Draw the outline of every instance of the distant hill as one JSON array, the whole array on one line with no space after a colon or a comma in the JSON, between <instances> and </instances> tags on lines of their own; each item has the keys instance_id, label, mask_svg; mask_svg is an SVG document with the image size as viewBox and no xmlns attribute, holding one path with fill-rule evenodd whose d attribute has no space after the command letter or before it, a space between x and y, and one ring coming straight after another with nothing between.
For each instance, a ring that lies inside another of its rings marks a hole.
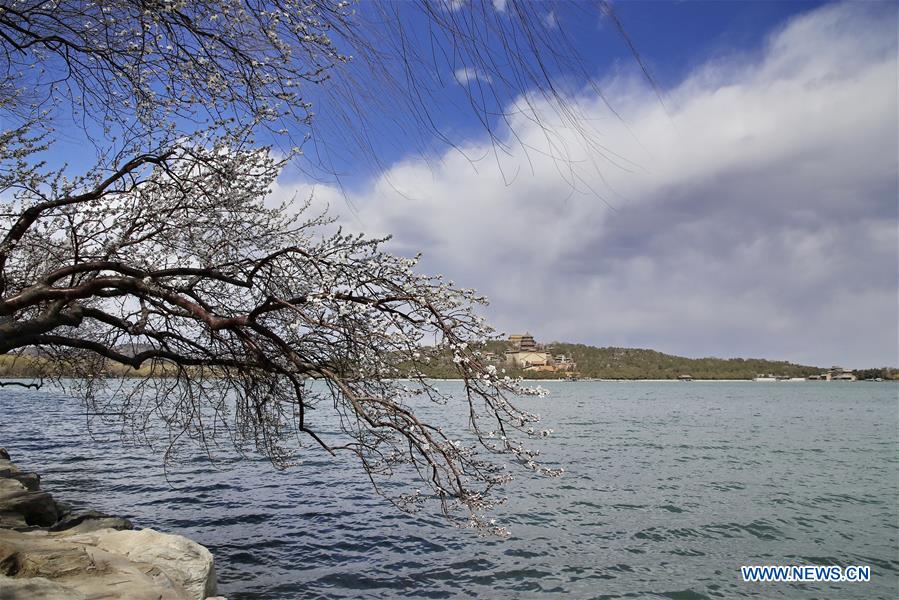
<instances>
[{"instance_id":1,"label":"distant hill","mask_svg":"<svg viewBox=\"0 0 899 600\"><path fill-rule=\"evenodd\" d=\"M688 375L695 379L751 379L758 374L770 374L789 377L806 377L827 371L822 367L795 364L790 362L759 359L684 358L647 349L608 347L596 347L580 344L555 342L546 345L545 349L555 355L563 354L573 359L577 364L575 375L582 378L615 379L675 379L682 375ZM0 377L32 377L62 373L72 374L72 365L61 365L33 351L23 356L0 356ZM537 372L520 371L504 363L504 352L510 347L506 341L493 341L478 349L484 354L490 353L494 357L489 360L499 368L505 368L509 376L539 379L565 377L569 373ZM437 378L454 378L458 376L449 353L423 350L423 354L431 356L431 363L415 366L427 376ZM107 374L119 376L146 376L153 373L158 375L165 371L165 364L153 369L148 365L137 371L117 364L109 364ZM876 377L899 379L899 370L885 368L852 371L861 379L872 379ZM139 345L116 348L125 354L131 355L147 348Z\"/></svg>"},{"instance_id":2,"label":"distant hill","mask_svg":"<svg viewBox=\"0 0 899 600\"><path fill-rule=\"evenodd\" d=\"M682 375L689 375L695 379L751 379L759 374L770 374L789 377L804 377L821 374L828 368L765 359L721 358L689 358L671 355L649 349L609 347L596 347L580 344L554 342L544 347L554 355L563 354L572 358L577 364L577 376L587 378L612 379L675 379ZM502 362L503 353L509 348L508 342L489 342L481 352L491 352L499 361L496 365L506 368L509 375L527 378L563 378L567 373L517 371ZM455 371L448 355L437 355L423 371L430 377L454 378ZM859 373L860 377L888 377L892 374L889 369L871 369Z\"/></svg>"},{"instance_id":3,"label":"distant hill","mask_svg":"<svg viewBox=\"0 0 899 600\"><path fill-rule=\"evenodd\" d=\"M727 359L707 357L695 359L666 354L650 349L607 347L600 348L579 344L553 343L552 353L570 355L578 366L578 371L585 377L620 379L675 379L681 375L689 375L696 379L750 379L759 374L770 374L793 377L805 377L822 373L822 367L795 364L785 361L735 358Z\"/></svg>"}]
</instances>

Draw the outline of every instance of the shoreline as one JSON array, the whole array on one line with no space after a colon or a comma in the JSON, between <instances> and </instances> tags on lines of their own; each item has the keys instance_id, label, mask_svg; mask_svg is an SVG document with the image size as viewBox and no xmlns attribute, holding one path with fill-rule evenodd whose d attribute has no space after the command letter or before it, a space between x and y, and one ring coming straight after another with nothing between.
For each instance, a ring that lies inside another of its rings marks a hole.
<instances>
[{"instance_id":1,"label":"shoreline","mask_svg":"<svg viewBox=\"0 0 899 600\"><path fill-rule=\"evenodd\" d=\"M694 379L687 381L675 379L615 379L585 378L574 380L568 380L560 378L540 379L532 379L528 378L520 380L525 383L530 382L545 383L549 382L574 383L645 383L649 382L658 383L832 383L890 383L891 379L878 382L872 380L844 381L808 380L785 380L774 382L763 381L757 382L752 379ZM461 378L427 378L431 381L465 381ZM412 381L414 380L400 378L395 381Z\"/></svg>"},{"instance_id":2,"label":"shoreline","mask_svg":"<svg viewBox=\"0 0 899 600\"><path fill-rule=\"evenodd\" d=\"M37 598L48 600L79 600L97 597L136 600L226 600L217 594L214 560L207 548L183 536L161 532L148 528L137 529L129 520L91 510L77 511L40 488L40 477L37 473L20 470L4 449L0 447L0 586L4 600L26 600Z\"/></svg>"},{"instance_id":3,"label":"shoreline","mask_svg":"<svg viewBox=\"0 0 899 600\"><path fill-rule=\"evenodd\" d=\"M840 381L787 379L775 381L756 381L752 379L700 379L696 378L688 380L673 379L656 379L646 378L626 379L580 378L573 380L569 380L562 378L523 378L519 381L525 382L550 383L554 382L569 383L697 383L831 383L884 383L899 382L899 379L884 379L877 381L872 379L848 380ZM0 375L0 381L22 383L26 388L28 383L36 381L28 377L9 377ZM464 378L424 378L429 381L464 381ZM416 380L409 378L397 378L392 380L407 382ZM124 379L141 379L141 376L125 376ZM313 378L308 381L315 381Z\"/></svg>"}]
</instances>

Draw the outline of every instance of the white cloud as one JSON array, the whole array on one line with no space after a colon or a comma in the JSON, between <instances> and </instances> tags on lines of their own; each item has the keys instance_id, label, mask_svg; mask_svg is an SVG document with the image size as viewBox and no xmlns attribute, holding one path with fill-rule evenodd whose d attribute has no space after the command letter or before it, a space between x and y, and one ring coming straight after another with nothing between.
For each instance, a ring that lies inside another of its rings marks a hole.
<instances>
[{"instance_id":1,"label":"white cloud","mask_svg":"<svg viewBox=\"0 0 899 600\"><path fill-rule=\"evenodd\" d=\"M492 80L490 75L476 68L467 67L463 68L455 69L454 76L457 82L461 85L466 86L473 82L481 81L487 84L491 84Z\"/></svg>"},{"instance_id":2,"label":"white cloud","mask_svg":"<svg viewBox=\"0 0 899 600\"><path fill-rule=\"evenodd\" d=\"M465 155L488 157L473 164L456 151L448 152L435 168L410 159L390 167L365 193L352 196L358 219L372 235L394 233L393 250L410 254L424 250L426 266L491 296L490 317L505 330L529 330L544 339L562 339L604 345L635 345L690 355L731 355L775 357L818 364L877 365L899 362L897 343L897 71L895 14L878 5L829 5L787 23L759 55L709 62L665 95L666 110L639 79L624 76L605 82L606 92L625 122L619 122L591 92L575 100L585 123L593 124L592 146L560 123L549 133L522 116L512 126L529 150L498 155L484 141L469 141ZM456 72L457 81L467 83L478 74ZM319 189L323 195L338 198L333 190Z\"/></svg>"},{"instance_id":3,"label":"white cloud","mask_svg":"<svg viewBox=\"0 0 899 600\"><path fill-rule=\"evenodd\" d=\"M555 29L559 27L557 16L554 11L549 11L544 18L544 23L547 28L551 29Z\"/></svg>"}]
</instances>

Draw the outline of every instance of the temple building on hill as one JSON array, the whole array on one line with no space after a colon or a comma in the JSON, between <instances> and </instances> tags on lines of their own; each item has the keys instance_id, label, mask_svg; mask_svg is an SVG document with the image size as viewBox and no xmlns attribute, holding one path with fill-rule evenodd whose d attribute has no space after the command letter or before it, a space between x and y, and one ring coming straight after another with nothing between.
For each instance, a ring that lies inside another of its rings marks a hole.
<instances>
[{"instance_id":1,"label":"temple building on hill","mask_svg":"<svg viewBox=\"0 0 899 600\"><path fill-rule=\"evenodd\" d=\"M856 375L838 366L833 366L830 370L820 376L820 378L829 381L856 381L857 379Z\"/></svg>"},{"instance_id":2,"label":"temple building on hill","mask_svg":"<svg viewBox=\"0 0 899 600\"><path fill-rule=\"evenodd\" d=\"M531 334L515 334L514 335L510 335L508 341L511 349L520 352L536 351L540 348Z\"/></svg>"},{"instance_id":3,"label":"temple building on hill","mask_svg":"<svg viewBox=\"0 0 899 600\"><path fill-rule=\"evenodd\" d=\"M504 354L506 364L527 371L546 371L550 372L563 371L576 371L576 365L571 358L561 354L554 357L543 345L537 343L532 335L527 333L510 335L508 340L509 346Z\"/></svg>"}]
</instances>

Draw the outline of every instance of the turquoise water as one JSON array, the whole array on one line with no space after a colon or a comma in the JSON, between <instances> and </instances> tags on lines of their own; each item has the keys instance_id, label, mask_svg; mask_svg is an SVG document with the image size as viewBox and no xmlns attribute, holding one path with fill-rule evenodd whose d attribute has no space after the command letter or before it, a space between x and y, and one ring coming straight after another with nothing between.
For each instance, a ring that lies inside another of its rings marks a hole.
<instances>
[{"instance_id":1,"label":"turquoise water","mask_svg":"<svg viewBox=\"0 0 899 600\"><path fill-rule=\"evenodd\" d=\"M59 499L128 516L140 525L181 533L208 545L216 555L221 592L232 600L266 598L506 597L511 598L898 598L899 587L899 386L891 383L663 383L562 382L544 384L553 395L525 401L556 433L540 445L541 455L567 469L562 479L546 479L523 472L505 489L510 501L498 516L513 532L509 539L484 538L443 525L439 520L407 517L371 493L363 475L348 462L336 461L315 452L296 470L280 473L261 461L221 462L215 470L199 458L164 473L158 456L146 449L123 447L114 432L96 424L90 436L77 403L56 392L0 389L0 440L20 466L43 473L43 486ZM860 564L872 567L871 583L754 584L741 581L739 566L760 564ZM444 382L446 390L460 389L456 382Z\"/></svg>"}]
</instances>

